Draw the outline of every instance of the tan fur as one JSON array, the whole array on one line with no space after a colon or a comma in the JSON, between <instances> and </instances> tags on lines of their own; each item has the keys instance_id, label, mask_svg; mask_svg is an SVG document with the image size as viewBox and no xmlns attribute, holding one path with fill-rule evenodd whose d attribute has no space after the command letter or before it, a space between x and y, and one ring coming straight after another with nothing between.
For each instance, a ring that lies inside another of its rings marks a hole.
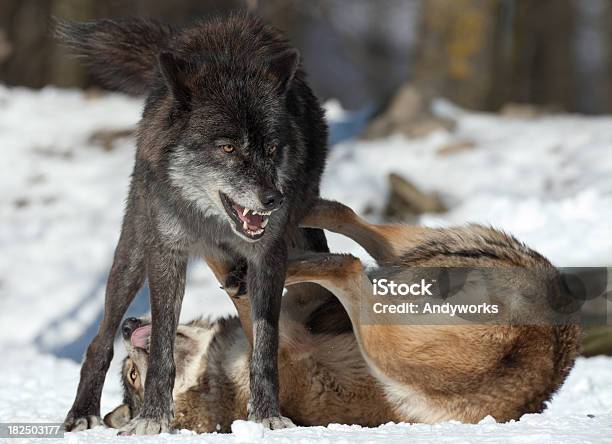
<instances>
[{"instance_id":1,"label":"tan fur","mask_svg":"<svg viewBox=\"0 0 612 444\"><path fill-rule=\"evenodd\" d=\"M382 263L396 260L405 250L414 246L426 235L428 229L423 227L403 225L376 225L368 223L356 215L353 210L346 206L337 202L320 199L310 213L302 222L302 226L309 227L323 227L327 230L345 235L359 243L373 258Z\"/></svg>"},{"instance_id":2,"label":"tan fur","mask_svg":"<svg viewBox=\"0 0 612 444\"><path fill-rule=\"evenodd\" d=\"M281 316L279 361L281 410L299 425L319 425L345 423L373 426L392 421L433 423L448 420L476 423L489 414L499 421L518 419L522 414L542 411L547 401L564 380L577 355L579 326L513 325L450 325L363 324L360 317L360 305L368 300L372 287L360 261L350 255L332 254L310 254L290 261L287 274L288 293L284 296ZM475 225L451 229L436 229L398 225L375 225L367 223L342 204L321 200L306 221L306 225L326 229L349 236L364 247L381 266L375 271L380 275L398 267L517 267L528 271L511 283L519 292L542 292L547 277L555 271L547 260L506 234L490 228ZM197 382L175 394L175 427L192 429L199 432L228 431L233 420L246 418L251 340L250 306L248 296L236 297L230 293L240 316L206 325L216 331L199 369ZM329 313L330 319L350 318L354 331L338 334L314 334L307 329L307 319L322 304L310 287L294 284L315 283L333 292L345 309L340 313ZM230 267L221 261L205 258L220 282L224 282ZM117 409L117 423L125 417L125 409ZM522 308L519 300L513 310Z\"/></svg>"},{"instance_id":3,"label":"tan fur","mask_svg":"<svg viewBox=\"0 0 612 444\"><path fill-rule=\"evenodd\" d=\"M251 308L249 298L237 296L233 289L225 289L236 309L243 329L251 346L253 343L253 331L250 313ZM205 256L204 259L217 279L221 283L225 283L227 275L231 272L231 264L221 259L209 256Z\"/></svg>"},{"instance_id":4,"label":"tan fur","mask_svg":"<svg viewBox=\"0 0 612 444\"><path fill-rule=\"evenodd\" d=\"M328 255L308 259L289 269L288 280L292 282L315 281L332 291L340 299L350 316L363 354L373 372L385 385L385 389L402 419L429 422L452 419L475 423L488 414L500 421L516 419L523 414L542 411L545 403L564 380L577 355L579 326L511 325L372 325L360 324L358 311L354 307L361 301L367 301L371 288L363 271L355 267L356 261L349 256ZM313 211L306 222L308 226L323 228L349 236L362 245L381 264L400 264L407 267L520 267L543 270L534 274L534 280L553 268L547 260L506 234L490 228L474 225L462 228L448 229L368 224L347 207L337 202L322 201ZM540 283L530 281L528 274L517 286L522 289L540 289ZM453 255L458 252L477 252L473 255ZM317 269L325 270L314 277Z\"/></svg>"},{"instance_id":5,"label":"tan fur","mask_svg":"<svg viewBox=\"0 0 612 444\"><path fill-rule=\"evenodd\" d=\"M384 396L382 386L375 388L379 383L371 374L360 353L353 334L311 336L302 325L284 318L281 327L281 345L279 353L280 397L283 414L290 416L299 425L326 425L330 423L347 423L374 426L392 420L398 420ZM216 340L209 353L208 365L201 369L201 375L198 383L185 392L175 395L175 427L192 429L199 432L228 431L233 420L247 418L246 406L249 398L248 376L250 345L237 323L233 321L224 321ZM211 363L212 355L217 358Z\"/></svg>"}]
</instances>

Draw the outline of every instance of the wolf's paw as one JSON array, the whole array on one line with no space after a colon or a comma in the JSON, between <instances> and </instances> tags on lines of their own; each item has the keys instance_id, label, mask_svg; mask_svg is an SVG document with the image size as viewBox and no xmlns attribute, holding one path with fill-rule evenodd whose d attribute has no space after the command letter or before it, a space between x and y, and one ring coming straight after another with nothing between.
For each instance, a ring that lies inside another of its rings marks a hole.
<instances>
[{"instance_id":1,"label":"wolf's paw","mask_svg":"<svg viewBox=\"0 0 612 444\"><path fill-rule=\"evenodd\" d=\"M295 425L289 418L281 416L266 418L261 422L264 427L271 430L276 430L280 429L296 427Z\"/></svg>"},{"instance_id":2,"label":"wolf's paw","mask_svg":"<svg viewBox=\"0 0 612 444\"><path fill-rule=\"evenodd\" d=\"M136 417L123 427L119 431L118 435L122 436L137 435L153 435L170 431L170 421L167 419Z\"/></svg>"},{"instance_id":3,"label":"wolf's paw","mask_svg":"<svg viewBox=\"0 0 612 444\"><path fill-rule=\"evenodd\" d=\"M75 415L69 414L65 420L63 424L64 430L68 432L77 432L82 431L96 427L102 425L102 421L100 417L96 415Z\"/></svg>"},{"instance_id":4,"label":"wolf's paw","mask_svg":"<svg viewBox=\"0 0 612 444\"><path fill-rule=\"evenodd\" d=\"M223 288L231 297L236 298L246 295L247 291L246 279L246 269L236 268L228 274L224 283Z\"/></svg>"},{"instance_id":5,"label":"wolf's paw","mask_svg":"<svg viewBox=\"0 0 612 444\"><path fill-rule=\"evenodd\" d=\"M289 418L281 416L275 416L262 419L257 419L249 418L249 421L260 423L267 429L272 430L276 430L288 428L297 427L295 425Z\"/></svg>"}]
</instances>

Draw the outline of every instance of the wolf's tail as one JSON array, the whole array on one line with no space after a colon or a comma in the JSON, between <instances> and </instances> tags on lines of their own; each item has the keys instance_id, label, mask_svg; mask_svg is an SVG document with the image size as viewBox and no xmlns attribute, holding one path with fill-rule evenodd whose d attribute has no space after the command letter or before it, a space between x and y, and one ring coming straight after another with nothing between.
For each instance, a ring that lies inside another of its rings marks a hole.
<instances>
[{"instance_id":1,"label":"wolf's tail","mask_svg":"<svg viewBox=\"0 0 612 444\"><path fill-rule=\"evenodd\" d=\"M137 19L124 19L120 20L101 20L85 22L69 22L60 20L56 21L56 35L75 55L82 57L93 73L97 77L107 86L127 93L140 95L146 93L152 86L157 74L157 56L169 43L173 34L173 30L170 26L152 21Z\"/></svg>"}]
</instances>

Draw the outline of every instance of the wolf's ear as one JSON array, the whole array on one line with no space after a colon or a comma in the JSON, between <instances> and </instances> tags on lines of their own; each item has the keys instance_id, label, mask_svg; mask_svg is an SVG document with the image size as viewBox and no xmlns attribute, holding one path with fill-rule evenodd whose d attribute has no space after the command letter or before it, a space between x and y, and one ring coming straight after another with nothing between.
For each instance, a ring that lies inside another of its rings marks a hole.
<instances>
[{"instance_id":1,"label":"wolf's ear","mask_svg":"<svg viewBox=\"0 0 612 444\"><path fill-rule=\"evenodd\" d=\"M179 109L187 111L190 107L191 95L187 83L187 77L189 69L189 63L183 59L170 52L165 51L160 53L158 57L160 69L165 81L172 93L174 97Z\"/></svg>"},{"instance_id":2,"label":"wolf's ear","mask_svg":"<svg viewBox=\"0 0 612 444\"><path fill-rule=\"evenodd\" d=\"M278 90L283 94L288 90L299 65L300 59L299 53L295 48L290 48L270 58L268 62L269 64L268 69L272 79L276 82Z\"/></svg>"},{"instance_id":3,"label":"wolf's ear","mask_svg":"<svg viewBox=\"0 0 612 444\"><path fill-rule=\"evenodd\" d=\"M132 419L131 408L126 404L121 404L105 416L103 420L104 424L109 427L118 429L122 427L128 423Z\"/></svg>"}]
</instances>

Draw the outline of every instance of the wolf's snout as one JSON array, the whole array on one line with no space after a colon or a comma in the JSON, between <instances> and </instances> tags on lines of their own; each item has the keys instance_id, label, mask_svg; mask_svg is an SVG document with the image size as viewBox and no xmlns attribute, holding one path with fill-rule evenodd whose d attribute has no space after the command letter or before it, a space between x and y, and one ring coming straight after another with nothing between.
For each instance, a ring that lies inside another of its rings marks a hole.
<instances>
[{"instance_id":1,"label":"wolf's snout","mask_svg":"<svg viewBox=\"0 0 612 444\"><path fill-rule=\"evenodd\" d=\"M260 193L260 199L263 206L265 210L269 211L274 210L280 207L283 203L284 197L278 190L267 190Z\"/></svg>"},{"instance_id":2,"label":"wolf's snout","mask_svg":"<svg viewBox=\"0 0 612 444\"><path fill-rule=\"evenodd\" d=\"M132 317L125 319L125 320L122 325L122 335L124 339L128 340L130 339L133 332L135 330L141 326L141 321L137 318Z\"/></svg>"}]
</instances>

